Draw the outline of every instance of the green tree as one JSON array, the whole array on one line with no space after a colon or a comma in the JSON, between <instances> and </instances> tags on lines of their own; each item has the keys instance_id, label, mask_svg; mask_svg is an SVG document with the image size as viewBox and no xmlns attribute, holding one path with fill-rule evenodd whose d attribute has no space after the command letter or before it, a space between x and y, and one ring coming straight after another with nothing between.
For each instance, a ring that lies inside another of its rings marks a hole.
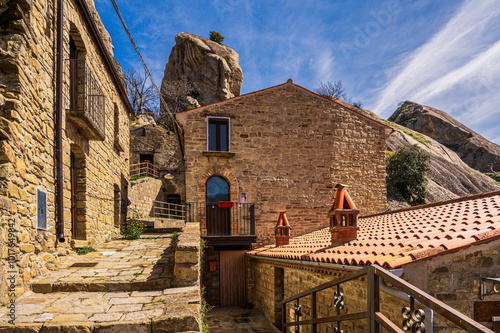
<instances>
[{"instance_id":1,"label":"green tree","mask_svg":"<svg viewBox=\"0 0 500 333\"><path fill-rule=\"evenodd\" d=\"M427 193L426 188L428 181L426 176L430 171L430 154L420 149L416 143L410 147L403 147L387 159L387 173L390 181L410 205L416 205L425 203L425 198Z\"/></svg>"},{"instance_id":2,"label":"green tree","mask_svg":"<svg viewBox=\"0 0 500 333\"><path fill-rule=\"evenodd\" d=\"M214 31L210 31L210 40L214 41L220 44L224 41L225 38L218 32Z\"/></svg>"}]
</instances>

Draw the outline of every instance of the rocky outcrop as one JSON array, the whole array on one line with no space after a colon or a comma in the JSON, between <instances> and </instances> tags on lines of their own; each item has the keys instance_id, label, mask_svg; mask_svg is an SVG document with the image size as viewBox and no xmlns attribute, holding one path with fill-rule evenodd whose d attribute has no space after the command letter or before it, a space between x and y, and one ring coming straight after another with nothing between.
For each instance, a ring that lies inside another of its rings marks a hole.
<instances>
[{"instance_id":1,"label":"rocky outcrop","mask_svg":"<svg viewBox=\"0 0 500 333\"><path fill-rule=\"evenodd\" d=\"M243 78L242 71L239 65L239 54L227 46L217 43L206 38L181 32L175 38L176 43L172 50L165 68L162 84L162 94L167 97L167 103L171 104L179 101L179 96L169 96L173 95L183 95L180 103L187 108L198 105L204 105L216 102L240 95ZM182 107L171 105L173 112L181 111ZM187 101L188 96L195 100Z\"/></svg>"},{"instance_id":2,"label":"rocky outcrop","mask_svg":"<svg viewBox=\"0 0 500 333\"><path fill-rule=\"evenodd\" d=\"M384 123L394 128L395 130L386 141L386 147L388 151L396 152L400 147L416 144L422 149L431 155L430 164L431 168L431 172L427 177L428 179L426 203L436 202L468 195L500 190L500 185L487 176L476 170L468 165L452 150L441 144L432 138L393 122L384 120L369 110L365 109L354 108L340 99L338 102L371 118ZM409 206L401 195L387 181L387 193L388 209L391 210L408 207ZM453 117L447 117L454 121Z\"/></svg>"},{"instance_id":3,"label":"rocky outcrop","mask_svg":"<svg viewBox=\"0 0 500 333\"><path fill-rule=\"evenodd\" d=\"M436 140L457 153L462 160L471 167L484 173L491 172L500 172L500 146L494 144L456 120L445 112L431 107L421 105L410 101L405 101L394 113L389 120L426 135Z\"/></svg>"},{"instance_id":4,"label":"rocky outcrop","mask_svg":"<svg viewBox=\"0 0 500 333\"><path fill-rule=\"evenodd\" d=\"M429 137L389 122L385 122L397 130L386 140L386 146L389 151L396 151L403 146L410 146L414 144L418 144L420 148L427 152L431 155L430 164L431 168L431 172L428 176L429 183L427 187L427 194L426 203L435 202L473 194L481 193L500 190L500 186L487 176L465 164L455 152ZM400 204L394 194L388 194L389 200L388 201L390 209L400 208ZM389 187L388 193L392 192Z\"/></svg>"}]
</instances>

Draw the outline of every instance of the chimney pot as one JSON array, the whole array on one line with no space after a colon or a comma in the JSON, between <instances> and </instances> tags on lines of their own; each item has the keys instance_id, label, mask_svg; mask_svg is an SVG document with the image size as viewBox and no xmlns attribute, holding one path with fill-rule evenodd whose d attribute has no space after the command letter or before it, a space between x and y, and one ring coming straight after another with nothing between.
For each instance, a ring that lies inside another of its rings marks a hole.
<instances>
[{"instance_id":1,"label":"chimney pot","mask_svg":"<svg viewBox=\"0 0 500 333\"><path fill-rule=\"evenodd\" d=\"M346 189L347 185L338 184L334 187L338 189L337 190L334 202L328 214L330 221L331 244L335 246L343 244L352 240L357 239L357 232L359 229L357 226L357 220L359 211L352 200Z\"/></svg>"},{"instance_id":2,"label":"chimney pot","mask_svg":"<svg viewBox=\"0 0 500 333\"><path fill-rule=\"evenodd\" d=\"M279 215L277 223L275 227L275 234L276 246L289 245L290 233L291 228L288 221L285 210L281 210L277 212L279 213Z\"/></svg>"}]
</instances>

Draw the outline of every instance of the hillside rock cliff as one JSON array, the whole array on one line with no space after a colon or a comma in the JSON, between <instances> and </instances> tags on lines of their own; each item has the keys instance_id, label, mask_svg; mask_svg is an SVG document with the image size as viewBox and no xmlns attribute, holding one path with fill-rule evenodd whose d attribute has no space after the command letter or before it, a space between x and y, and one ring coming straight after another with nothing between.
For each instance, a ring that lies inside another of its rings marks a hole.
<instances>
[{"instance_id":1,"label":"hillside rock cliff","mask_svg":"<svg viewBox=\"0 0 500 333\"><path fill-rule=\"evenodd\" d=\"M456 152L461 159L472 168L485 173L490 172L500 172L500 146L494 144L465 126L445 112L428 106L424 106L410 101L405 101L393 114L389 120L430 137Z\"/></svg>"},{"instance_id":2,"label":"hillside rock cliff","mask_svg":"<svg viewBox=\"0 0 500 333\"><path fill-rule=\"evenodd\" d=\"M500 185L487 176L466 164L454 151L441 144L432 138L390 121L384 120L369 110L350 107L357 111L386 124L394 128L394 132L389 137L386 141L386 147L388 151L396 152L400 147L416 144L422 149L431 155L430 165L432 170L427 177L428 179L426 203L436 202L455 198L463 196L500 190ZM407 207L409 206L395 188L392 188L388 181L387 193L388 205L388 209L392 210Z\"/></svg>"},{"instance_id":3,"label":"hillside rock cliff","mask_svg":"<svg viewBox=\"0 0 500 333\"><path fill-rule=\"evenodd\" d=\"M162 84L162 94L167 97L167 103L179 103L179 96L183 99L180 103L186 107L210 104L216 102L240 95L243 78L242 70L239 64L239 54L227 46L217 43L206 38L187 33L181 32L175 38L176 43L171 52L165 68ZM174 106L170 106L175 113L183 108Z\"/></svg>"}]
</instances>

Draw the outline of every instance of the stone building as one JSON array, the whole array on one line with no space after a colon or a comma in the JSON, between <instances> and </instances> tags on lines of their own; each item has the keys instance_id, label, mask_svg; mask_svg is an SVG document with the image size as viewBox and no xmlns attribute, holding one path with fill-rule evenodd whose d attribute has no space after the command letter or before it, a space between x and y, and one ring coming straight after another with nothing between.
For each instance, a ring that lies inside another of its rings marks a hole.
<instances>
[{"instance_id":1,"label":"stone building","mask_svg":"<svg viewBox=\"0 0 500 333\"><path fill-rule=\"evenodd\" d=\"M375 264L390 270L411 284L487 327L493 327L493 317L499 316L500 295L496 286L500 272L499 252L500 248L500 191L493 192L362 217L357 221L357 230L341 243L336 241L339 230L350 226L338 226L331 222L330 226L301 236L289 238L287 245L262 247L248 253L248 297L270 321L281 328L282 314L281 301L287 298L371 265ZM368 293L366 275L342 284L339 291L343 293L344 308L340 310L334 305L337 289L333 288L318 294L316 309L319 318L335 316L338 310L342 316L366 310ZM409 306L409 296L381 282L381 313L402 329L402 309ZM424 309L426 331L445 332L456 332L452 324L439 315L416 303L415 308ZM340 328L349 332L366 332L367 320L343 320ZM335 214L352 213L353 209L333 207L330 213L324 211L323 221ZM303 316L300 320L307 320L311 314L310 299L301 302ZM318 332L332 332L338 325L330 323L318 326ZM295 320L293 313L288 309L288 322ZM289 219L290 228L301 222ZM309 327L304 327L303 332L309 332ZM339 188L339 192L346 190Z\"/></svg>"},{"instance_id":2,"label":"stone building","mask_svg":"<svg viewBox=\"0 0 500 333\"><path fill-rule=\"evenodd\" d=\"M0 153L1 269L0 298L5 301L7 288L11 297L22 295L27 281L38 275L57 268L60 263L59 257L70 253L72 248L103 242L118 234L126 205L126 191L129 175L129 115L131 110L120 67L113 58L110 39L102 24L91 0L37 1L20 0L16 1L4 1L0 9L0 106ZM6 277L14 276L7 285Z\"/></svg>"},{"instance_id":3,"label":"stone building","mask_svg":"<svg viewBox=\"0 0 500 333\"><path fill-rule=\"evenodd\" d=\"M134 127L130 129L130 153L131 177L137 178L146 176L157 179L154 181L150 181L146 184L139 181L134 180L130 198L132 202L132 207L136 207L136 203L145 207L138 207L142 217L152 217L152 201L167 202L174 204L183 204L185 201L185 194L183 160L177 134L161 125L158 125L153 122L152 123ZM136 184L139 187L148 187L145 194L143 189L136 191Z\"/></svg>"},{"instance_id":4,"label":"stone building","mask_svg":"<svg viewBox=\"0 0 500 333\"><path fill-rule=\"evenodd\" d=\"M289 218L296 221L292 231L293 235L300 235L328 225L321 217L330 204L337 182L352 184L352 197L363 207L362 214L371 214L386 210L385 175L385 141L392 129L347 107L302 88L290 80L283 84L176 114L177 120L184 133L183 138L186 174L186 201L191 209L191 215L200 222L202 236L208 247L206 252L204 274L209 304L226 306L245 303L244 280L244 253L255 243L262 245L273 243L275 218L278 210L286 209Z\"/></svg>"}]
</instances>

